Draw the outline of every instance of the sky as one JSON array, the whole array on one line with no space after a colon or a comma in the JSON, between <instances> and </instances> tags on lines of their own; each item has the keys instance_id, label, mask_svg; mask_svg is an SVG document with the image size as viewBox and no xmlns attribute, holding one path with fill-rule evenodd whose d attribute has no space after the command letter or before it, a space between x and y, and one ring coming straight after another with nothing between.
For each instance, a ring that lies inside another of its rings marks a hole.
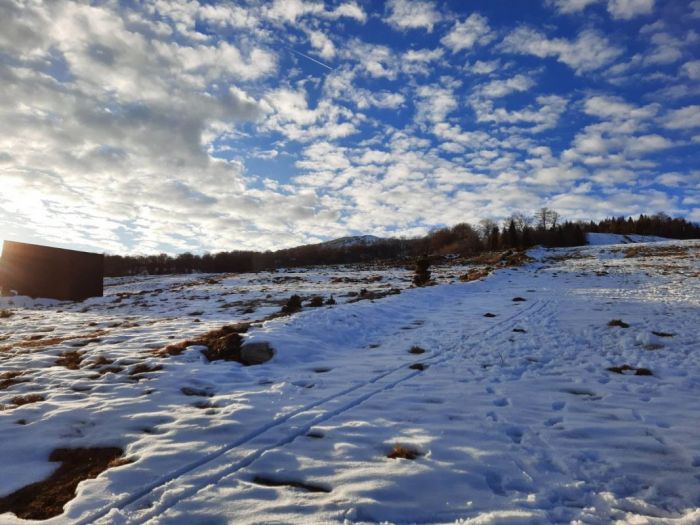
<instances>
[{"instance_id":1,"label":"sky","mask_svg":"<svg viewBox=\"0 0 700 525\"><path fill-rule=\"evenodd\" d=\"M83 1L0 0L0 238L120 254L202 252L240 249L271 250L350 235L416 236L445 225L505 217L547 206L571 220L660 212L700 222L700 0L459 0L327 1L298 0L215 2L201 0Z\"/></svg>"}]
</instances>

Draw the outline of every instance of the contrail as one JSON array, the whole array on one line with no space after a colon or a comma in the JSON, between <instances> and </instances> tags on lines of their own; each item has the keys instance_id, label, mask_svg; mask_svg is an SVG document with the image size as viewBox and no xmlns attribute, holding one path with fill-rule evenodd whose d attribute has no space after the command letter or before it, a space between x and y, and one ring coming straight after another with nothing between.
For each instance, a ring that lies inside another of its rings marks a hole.
<instances>
[{"instance_id":1,"label":"contrail","mask_svg":"<svg viewBox=\"0 0 700 525\"><path fill-rule=\"evenodd\" d=\"M294 53L314 62L332 71L335 69L331 67L324 63L305 54L288 47L288 49Z\"/></svg>"}]
</instances>

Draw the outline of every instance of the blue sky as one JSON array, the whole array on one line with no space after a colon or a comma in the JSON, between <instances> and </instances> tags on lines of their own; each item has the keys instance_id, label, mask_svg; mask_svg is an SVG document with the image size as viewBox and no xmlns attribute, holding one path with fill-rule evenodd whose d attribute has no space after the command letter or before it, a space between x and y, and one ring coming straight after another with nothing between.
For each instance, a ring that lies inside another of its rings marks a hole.
<instances>
[{"instance_id":1,"label":"blue sky","mask_svg":"<svg viewBox=\"0 0 700 525\"><path fill-rule=\"evenodd\" d=\"M615 0L318 2L305 0L230 2L184 0L131 2L7 1L0 7L0 237L115 253L196 252L236 249L273 249L356 234L386 236L421 235L438 226L505 217L547 205L571 220L662 211L700 222L700 1Z\"/></svg>"}]
</instances>

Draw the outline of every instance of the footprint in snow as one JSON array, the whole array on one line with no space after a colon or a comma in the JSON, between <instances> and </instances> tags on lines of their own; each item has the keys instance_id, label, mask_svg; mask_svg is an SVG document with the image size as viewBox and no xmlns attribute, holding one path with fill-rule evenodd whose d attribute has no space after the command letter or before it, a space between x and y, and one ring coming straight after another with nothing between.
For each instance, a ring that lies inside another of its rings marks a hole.
<instances>
[{"instance_id":1,"label":"footprint in snow","mask_svg":"<svg viewBox=\"0 0 700 525\"><path fill-rule=\"evenodd\" d=\"M508 399L506 398L500 398L495 400L494 399L493 403L495 406L502 407L508 406L510 403Z\"/></svg>"}]
</instances>

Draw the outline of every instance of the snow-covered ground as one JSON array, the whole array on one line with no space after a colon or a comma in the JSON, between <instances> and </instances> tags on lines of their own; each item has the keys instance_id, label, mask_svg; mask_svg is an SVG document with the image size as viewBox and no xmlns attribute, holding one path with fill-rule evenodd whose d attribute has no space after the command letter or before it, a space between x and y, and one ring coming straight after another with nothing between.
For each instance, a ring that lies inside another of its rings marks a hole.
<instances>
[{"instance_id":1,"label":"snow-covered ground","mask_svg":"<svg viewBox=\"0 0 700 525\"><path fill-rule=\"evenodd\" d=\"M535 261L524 267L500 270L482 281L459 283L463 268L443 267L436 272L440 285L411 290L409 270L340 268L230 276L175 276L111 280L106 297L77 304L2 298L0 304L15 314L0 321L0 372L21 371L23 381L0 392L0 496L47 477L57 466L46 459L56 447L121 446L134 461L83 482L64 514L43 523L136 523L163 524L286 523L700 523L700 421L697 410L700 387L700 241L673 241L648 244L593 246L562 250L534 250ZM151 350L232 322L264 318L292 294L334 296L339 303L272 320L248 331L247 339L272 343L277 355L264 365L245 367L230 361L207 362L195 346L178 356L155 357ZM57 356L68 350L84 352L79 369L55 365ZM396 287L401 294L350 303L361 288L380 292ZM421 453L415 460L386 457L397 443ZM39 393L45 400L12 408L12 396ZM625 366L650 369L652 376L610 372L608 368ZM128 373L143 363L163 368L133 377ZM8 513L0 516L0 523L28 523ZM184 395L184 386L205 395ZM607 325L613 319L628 327ZM408 352L419 345L426 353Z\"/></svg>"},{"instance_id":2,"label":"snow-covered ground","mask_svg":"<svg viewBox=\"0 0 700 525\"><path fill-rule=\"evenodd\" d=\"M632 234L627 235L603 233L587 233L586 236L589 245L600 245L623 244L639 243L658 242L668 241L669 239L657 236L648 236Z\"/></svg>"}]
</instances>

